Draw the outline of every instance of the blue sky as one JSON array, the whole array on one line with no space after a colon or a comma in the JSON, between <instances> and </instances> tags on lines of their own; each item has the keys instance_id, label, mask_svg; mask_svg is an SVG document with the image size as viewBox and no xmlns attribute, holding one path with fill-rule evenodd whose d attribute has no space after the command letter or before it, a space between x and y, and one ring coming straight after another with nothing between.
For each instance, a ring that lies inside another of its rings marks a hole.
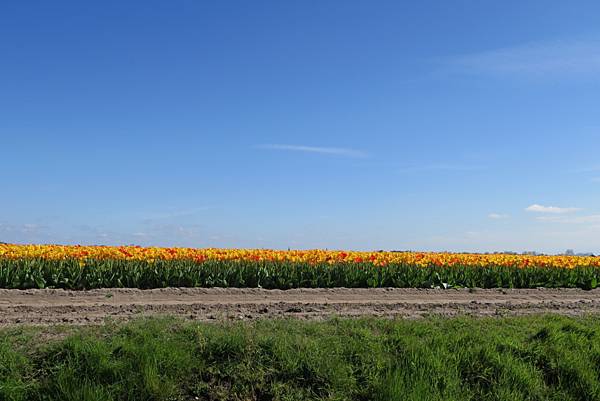
<instances>
[{"instance_id":1,"label":"blue sky","mask_svg":"<svg viewBox=\"0 0 600 401\"><path fill-rule=\"evenodd\" d=\"M533 250L556 253L566 250L600 252L600 3L593 1L452 1L345 1L101 2L31 1L0 4L0 136L1 142L0 241L19 243L135 244L145 245L214 247L392 249L472 251Z\"/></svg>"}]
</instances>

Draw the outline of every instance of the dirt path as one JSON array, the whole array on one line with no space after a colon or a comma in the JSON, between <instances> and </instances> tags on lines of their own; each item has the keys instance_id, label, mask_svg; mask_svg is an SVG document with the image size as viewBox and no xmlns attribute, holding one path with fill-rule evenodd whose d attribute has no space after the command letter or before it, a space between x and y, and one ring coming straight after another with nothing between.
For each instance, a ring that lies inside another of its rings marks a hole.
<instances>
[{"instance_id":1,"label":"dirt path","mask_svg":"<svg viewBox=\"0 0 600 401\"><path fill-rule=\"evenodd\" d=\"M27 324L80 324L101 323L105 318L126 319L138 316L168 314L203 321L218 319L232 320L290 316L305 319L318 319L334 315L341 316L374 316L415 318L430 314L447 316L466 315L486 316L493 315L521 315L553 312L568 315L578 315L590 313L600 313L600 290L586 291L576 289L482 290L452 289L448 290L420 289L302 289L286 290L199 288L168 288L148 290L128 289L105 289L86 291L44 290L0 290L0 325Z\"/></svg>"}]
</instances>

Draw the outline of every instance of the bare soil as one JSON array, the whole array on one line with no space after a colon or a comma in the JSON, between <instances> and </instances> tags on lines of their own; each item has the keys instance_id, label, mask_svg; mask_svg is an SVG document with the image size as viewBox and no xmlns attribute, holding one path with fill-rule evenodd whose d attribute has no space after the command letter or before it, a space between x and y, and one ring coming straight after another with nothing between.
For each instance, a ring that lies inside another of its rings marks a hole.
<instances>
[{"instance_id":1,"label":"bare soil","mask_svg":"<svg viewBox=\"0 0 600 401\"><path fill-rule=\"evenodd\" d=\"M100 324L106 319L125 320L140 316L157 315L173 315L200 321L227 320L246 320L264 318L293 317L303 319L321 319L332 316L358 317L366 316L416 318L428 315L454 316L461 315L484 316L526 315L533 314L556 313L570 316L600 313L600 290L587 291L576 289L402 289L393 288L373 289L351 289L345 288L315 289L270 290L251 288L167 288L150 290L128 289L103 289L86 291L48 290L0 290L0 326L20 324Z\"/></svg>"}]
</instances>

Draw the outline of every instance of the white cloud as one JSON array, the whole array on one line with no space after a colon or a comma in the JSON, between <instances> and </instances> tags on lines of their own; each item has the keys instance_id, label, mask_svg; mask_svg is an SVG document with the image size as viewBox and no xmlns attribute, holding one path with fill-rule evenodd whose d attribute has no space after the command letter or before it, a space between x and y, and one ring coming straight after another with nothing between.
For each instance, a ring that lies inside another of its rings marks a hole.
<instances>
[{"instance_id":1,"label":"white cloud","mask_svg":"<svg viewBox=\"0 0 600 401\"><path fill-rule=\"evenodd\" d=\"M262 149L277 150L290 151L336 155L350 157L363 158L368 156L365 152L358 150L346 148L326 147L319 147L300 145L274 144L263 144L256 147Z\"/></svg>"},{"instance_id":2,"label":"white cloud","mask_svg":"<svg viewBox=\"0 0 600 401\"><path fill-rule=\"evenodd\" d=\"M489 50L457 57L450 61L450 65L456 69L465 72L483 74L504 74L536 75L587 76L594 78L600 71L600 40L592 40L582 41L570 40L568 41L552 41L523 44L511 47Z\"/></svg>"},{"instance_id":3,"label":"white cloud","mask_svg":"<svg viewBox=\"0 0 600 401\"><path fill-rule=\"evenodd\" d=\"M507 214L491 213L487 216L491 219L497 219L497 220L501 219L505 219L509 218L509 215Z\"/></svg>"},{"instance_id":4,"label":"white cloud","mask_svg":"<svg viewBox=\"0 0 600 401\"><path fill-rule=\"evenodd\" d=\"M581 210L580 208L566 207L547 206L543 206L538 204L534 204L524 209L529 212L544 213L562 214L575 212Z\"/></svg>"},{"instance_id":5,"label":"white cloud","mask_svg":"<svg viewBox=\"0 0 600 401\"><path fill-rule=\"evenodd\" d=\"M132 234L132 236L137 237L142 237L140 238L148 237L149 235L148 233L142 232L136 232Z\"/></svg>"},{"instance_id":6,"label":"white cloud","mask_svg":"<svg viewBox=\"0 0 600 401\"><path fill-rule=\"evenodd\" d=\"M132 234L139 237L143 237L156 239L183 240L197 240L203 238L201 235L201 226L198 224L185 223L187 224L166 223L150 222L144 222L142 230L143 231Z\"/></svg>"},{"instance_id":7,"label":"white cloud","mask_svg":"<svg viewBox=\"0 0 600 401\"><path fill-rule=\"evenodd\" d=\"M12 224L0 223L0 232L12 233L31 234L39 234L47 228L46 226L32 223L18 224Z\"/></svg>"}]
</instances>

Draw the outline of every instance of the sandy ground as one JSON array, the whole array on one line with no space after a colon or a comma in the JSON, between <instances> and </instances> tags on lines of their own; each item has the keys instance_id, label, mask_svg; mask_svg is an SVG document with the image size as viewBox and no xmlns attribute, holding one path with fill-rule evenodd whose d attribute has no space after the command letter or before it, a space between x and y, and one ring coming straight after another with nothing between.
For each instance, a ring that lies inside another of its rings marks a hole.
<instances>
[{"instance_id":1,"label":"sandy ground","mask_svg":"<svg viewBox=\"0 0 600 401\"><path fill-rule=\"evenodd\" d=\"M294 317L302 319L320 319L332 316L371 316L415 318L430 315L453 316L461 315L490 316L522 315L546 313L556 313L573 316L600 312L600 290L586 291L575 289L497 289L487 290L449 289L445 290L425 289L349 289L345 288L280 290L216 288L167 288L149 290L127 289L103 289L87 291L45 290L0 290L0 325L29 324L89 324L100 323L109 318L121 320L150 315L173 315L201 321L226 320L246 320L269 317Z\"/></svg>"}]
</instances>

